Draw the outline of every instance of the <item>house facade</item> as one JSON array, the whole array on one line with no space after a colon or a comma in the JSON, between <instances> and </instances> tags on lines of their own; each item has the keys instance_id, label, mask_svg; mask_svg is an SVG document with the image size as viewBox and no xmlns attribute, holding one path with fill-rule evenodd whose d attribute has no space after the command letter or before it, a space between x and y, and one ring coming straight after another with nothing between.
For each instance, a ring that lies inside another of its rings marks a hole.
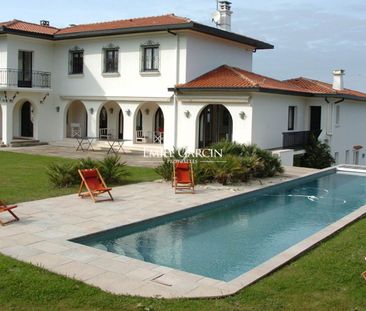
<instances>
[{"instance_id":1,"label":"house facade","mask_svg":"<svg viewBox=\"0 0 366 311\"><path fill-rule=\"evenodd\" d=\"M18 139L31 139L56 144L71 144L76 136L93 137L100 141L111 138L124 140L127 147L141 149L145 147L171 150L175 147L184 147L190 150L207 147L212 143L224 139L245 143L255 143L266 149L298 149L309 131L319 132L319 138L329 143L333 153L339 163L363 163L364 156L360 147L366 145L362 121L366 116L365 104L366 94L345 89L341 83L337 86L303 78L286 81L280 81L252 73L252 61L255 50L274 48L270 44L230 32L230 8L227 1L221 1L220 11L225 21L224 30L200 24L185 18L170 15L83 25L74 25L61 29L49 26L48 21L41 21L40 25L16 20L0 23L0 141L7 145ZM342 81L343 72L334 78Z\"/></svg>"}]
</instances>

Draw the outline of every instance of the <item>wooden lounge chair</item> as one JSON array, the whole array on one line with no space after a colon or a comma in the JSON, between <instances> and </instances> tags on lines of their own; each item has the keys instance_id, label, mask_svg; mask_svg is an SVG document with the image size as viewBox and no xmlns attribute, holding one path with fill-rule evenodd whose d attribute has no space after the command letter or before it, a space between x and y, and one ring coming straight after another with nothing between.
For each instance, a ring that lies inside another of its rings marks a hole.
<instances>
[{"instance_id":1,"label":"wooden lounge chair","mask_svg":"<svg viewBox=\"0 0 366 311\"><path fill-rule=\"evenodd\" d=\"M172 184L175 189L175 193L194 193L194 180L192 164L189 162L174 162L173 165L173 181L172 179L173 184Z\"/></svg>"},{"instance_id":2,"label":"wooden lounge chair","mask_svg":"<svg viewBox=\"0 0 366 311\"><path fill-rule=\"evenodd\" d=\"M361 275L364 279L366 282L366 271L365 271L361 273Z\"/></svg>"},{"instance_id":3,"label":"wooden lounge chair","mask_svg":"<svg viewBox=\"0 0 366 311\"><path fill-rule=\"evenodd\" d=\"M19 218L14 214L15 213L11 210L17 207L17 205L12 205L10 206L6 205L4 201L0 200L0 213L5 212L9 212L14 218L15 219L5 222L4 222L0 220L0 225L3 225L1 226L8 224L12 222L19 221Z\"/></svg>"},{"instance_id":4,"label":"wooden lounge chair","mask_svg":"<svg viewBox=\"0 0 366 311\"><path fill-rule=\"evenodd\" d=\"M113 189L107 187L98 169L90 169L78 170L79 173L82 180L80 186L78 195L83 198L87 196L91 197L95 203L98 202L112 200L113 202L113 198L110 192ZM110 198L98 200L96 200L96 197L107 192ZM87 190L86 192L82 192L84 185Z\"/></svg>"}]
</instances>

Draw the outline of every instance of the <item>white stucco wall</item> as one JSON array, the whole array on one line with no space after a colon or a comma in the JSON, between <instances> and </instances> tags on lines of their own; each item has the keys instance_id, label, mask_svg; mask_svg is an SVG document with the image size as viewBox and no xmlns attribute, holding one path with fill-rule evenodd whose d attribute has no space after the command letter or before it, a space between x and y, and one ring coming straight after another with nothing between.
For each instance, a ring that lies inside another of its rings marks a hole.
<instances>
[{"instance_id":1,"label":"white stucco wall","mask_svg":"<svg viewBox=\"0 0 366 311\"><path fill-rule=\"evenodd\" d=\"M200 34L191 34L187 34L187 43L186 80L189 81L211 70L224 64L244 69L252 72L252 48L248 47L226 40Z\"/></svg>"},{"instance_id":2,"label":"white stucco wall","mask_svg":"<svg viewBox=\"0 0 366 311\"><path fill-rule=\"evenodd\" d=\"M349 150L349 160L347 164L353 164L353 146L360 145L364 147L359 152L359 165L366 165L366 160L365 156L366 152L366 109L366 102L355 101L349 100L345 100L344 102L337 104L340 108L340 120L339 124L335 124L336 116L336 112L335 105L333 105L332 116L333 121L332 126L332 136L330 136L330 145L332 154L334 158L336 152L338 152L338 163L336 164L346 163L346 151Z\"/></svg>"},{"instance_id":3,"label":"white stucco wall","mask_svg":"<svg viewBox=\"0 0 366 311\"><path fill-rule=\"evenodd\" d=\"M177 121L177 146L180 148L185 148L190 152L198 148L199 132L199 118L202 111L208 104L218 105L222 105L227 108L231 116L233 129L232 134L232 140L241 143L250 143L252 134L252 108L246 100L230 99L230 96L222 96L222 101L220 101L220 96L214 95L206 97L204 101L200 101L200 99L193 96L189 100L182 98L178 98ZM241 118L241 112L245 113L244 119ZM246 98L247 94L243 94L243 98ZM186 116L186 112L189 112L189 117ZM210 98L212 98L212 102L210 102Z\"/></svg>"},{"instance_id":4,"label":"white stucco wall","mask_svg":"<svg viewBox=\"0 0 366 311\"><path fill-rule=\"evenodd\" d=\"M53 65L54 61L53 52L53 42L45 40L18 36L12 35L8 35L7 44L7 68L18 69L18 51L20 50L33 52L32 66L34 71L38 71L53 72Z\"/></svg>"},{"instance_id":5,"label":"white stucco wall","mask_svg":"<svg viewBox=\"0 0 366 311\"><path fill-rule=\"evenodd\" d=\"M168 87L173 87L176 80L176 41L175 36L166 33L146 35L87 39L58 42L55 48L55 58L54 91L61 95L101 96L169 96ZM160 60L159 73L141 73L141 53L140 46L149 40L160 45ZM110 44L112 44L119 47L119 75L103 75L103 48ZM69 50L76 46L84 50L84 73L81 75L71 75L68 73L69 67Z\"/></svg>"},{"instance_id":6,"label":"white stucco wall","mask_svg":"<svg viewBox=\"0 0 366 311\"><path fill-rule=\"evenodd\" d=\"M306 100L300 97L285 95L254 93L252 95L251 104L253 108L252 129L252 142L258 145L259 147L269 149L282 147L283 132L289 132L288 127L288 106L296 106L297 110L295 124L295 129L292 131L303 131L307 129L305 125L305 106Z\"/></svg>"},{"instance_id":7,"label":"white stucco wall","mask_svg":"<svg viewBox=\"0 0 366 311\"><path fill-rule=\"evenodd\" d=\"M3 35L4 36L0 36L0 68L7 68L7 37Z\"/></svg>"}]
</instances>

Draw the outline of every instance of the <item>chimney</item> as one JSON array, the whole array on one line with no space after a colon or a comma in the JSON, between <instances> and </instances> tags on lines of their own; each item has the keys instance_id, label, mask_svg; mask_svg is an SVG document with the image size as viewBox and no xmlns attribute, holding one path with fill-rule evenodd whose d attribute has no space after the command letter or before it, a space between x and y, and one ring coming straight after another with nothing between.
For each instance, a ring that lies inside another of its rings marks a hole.
<instances>
[{"instance_id":1,"label":"chimney","mask_svg":"<svg viewBox=\"0 0 366 311\"><path fill-rule=\"evenodd\" d=\"M41 26L46 26L47 28L50 24L50 22L46 20L41 20L40 23Z\"/></svg>"},{"instance_id":2,"label":"chimney","mask_svg":"<svg viewBox=\"0 0 366 311\"><path fill-rule=\"evenodd\" d=\"M217 25L218 25L218 28L225 31L231 31L231 16L233 12L231 10L231 2L227 1L219 1L218 4L218 10L220 15L220 19Z\"/></svg>"},{"instance_id":3,"label":"chimney","mask_svg":"<svg viewBox=\"0 0 366 311\"><path fill-rule=\"evenodd\" d=\"M345 74L345 70L341 69L338 69L333 71L333 89L338 90L343 90L344 88L344 84L343 77Z\"/></svg>"}]
</instances>

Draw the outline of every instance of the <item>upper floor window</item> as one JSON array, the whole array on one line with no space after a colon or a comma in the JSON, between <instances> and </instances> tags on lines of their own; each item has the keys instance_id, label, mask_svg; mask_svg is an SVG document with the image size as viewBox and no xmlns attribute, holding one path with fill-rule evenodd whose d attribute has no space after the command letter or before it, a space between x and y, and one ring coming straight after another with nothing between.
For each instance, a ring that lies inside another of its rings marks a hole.
<instances>
[{"instance_id":1,"label":"upper floor window","mask_svg":"<svg viewBox=\"0 0 366 311\"><path fill-rule=\"evenodd\" d=\"M75 47L74 49L69 51L69 74L82 74L83 72L83 59L84 51Z\"/></svg>"},{"instance_id":2,"label":"upper floor window","mask_svg":"<svg viewBox=\"0 0 366 311\"><path fill-rule=\"evenodd\" d=\"M155 72L159 71L159 47L158 43L153 45L143 45L142 48L142 71L145 72Z\"/></svg>"},{"instance_id":3,"label":"upper floor window","mask_svg":"<svg viewBox=\"0 0 366 311\"><path fill-rule=\"evenodd\" d=\"M118 73L118 66L119 48L117 47L112 46L114 45L107 46L109 47L104 48L104 67L103 72L106 73Z\"/></svg>"},{"instance_id":4,"label":"upper floor window","mask_svg":"<svg viewBox=\"0 0 366 311\"><path fill-rule=\"evenodd\" d=\"M288 130L294 130L295 128L296 109L296 107L294 106L289 106L288 109Z\"/></svg>"}]
</instances>

